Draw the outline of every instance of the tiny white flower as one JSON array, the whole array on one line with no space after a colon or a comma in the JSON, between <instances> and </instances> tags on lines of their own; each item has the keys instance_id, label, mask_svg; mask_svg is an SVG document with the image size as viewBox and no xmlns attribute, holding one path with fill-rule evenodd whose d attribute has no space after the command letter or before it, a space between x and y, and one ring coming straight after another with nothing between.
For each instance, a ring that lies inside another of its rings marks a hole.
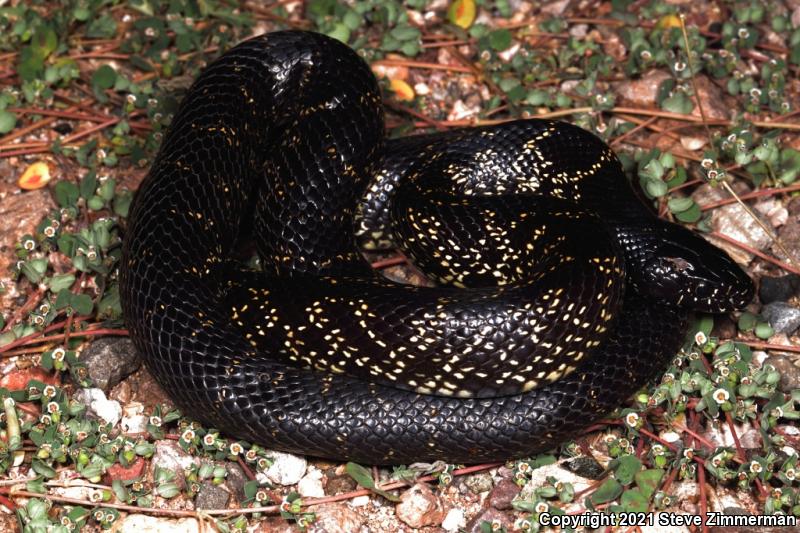
<instances>
[{"instance_id":1,"label":"tiny white flower","mask_svg":"<svg viewBox=\"0 0 800 533\"><path fill-rule=\"evenodd\" d=\"M729 392L723 388L719 388L714 391L712 395L714 399L717 404L722 404L728 401L730 397Z\"/></svg>"},{"instance_id":2,"label":"tiny white flower","mask_svg":"<svg viewBox=\"0 0 800 533\"><path fill-rule=\"evenodd\" d=\"M707 343L708 339L708 338L704 332L700 331L698 331L695 335L694 337L695 343L699 345L703 345Z\"/></svg>"}]
</instances>

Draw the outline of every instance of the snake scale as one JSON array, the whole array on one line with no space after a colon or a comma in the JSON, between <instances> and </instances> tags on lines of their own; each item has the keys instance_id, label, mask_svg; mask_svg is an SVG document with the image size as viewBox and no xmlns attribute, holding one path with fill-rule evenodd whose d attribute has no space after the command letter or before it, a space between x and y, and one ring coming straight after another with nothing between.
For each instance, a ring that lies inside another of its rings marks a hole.
<instances>
[{"instance_id":1,"label":"snake scale","mask_svg":"<svg viewBox=\"0 0 800 533\"><path fill-rule=\"evenodd\" d=\"M130 335L154 376L183 411L235 437L285 451L378 464L394 464L440 459L456 463L503 460L547 450L613 409L664 368L684 340L690 311L725 312L744 306L754 293L751 281L727 255L685 229L658 219L635 197L613 152L595 136L567 123L529 120L386 140L379 87L367 64L345 44L312 32L288 31L265 34L240 43L207 67L186 94L131 208L121 264L121 301ZM433 288L392 283L374 272L360 255L361 246L398 245L437 284ZM248 246L259 251L260 270L244 266Z\"/></svg>"}]
</instances>

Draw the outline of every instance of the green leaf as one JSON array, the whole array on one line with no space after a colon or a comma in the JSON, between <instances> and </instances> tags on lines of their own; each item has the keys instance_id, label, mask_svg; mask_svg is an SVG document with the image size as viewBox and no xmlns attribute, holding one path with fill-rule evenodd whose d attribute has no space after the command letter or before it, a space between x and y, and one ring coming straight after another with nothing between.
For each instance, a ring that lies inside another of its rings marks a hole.
<instances>
[{"instance_id":1,"label":"green leaf","mask_svg":"<svg viewBox=\"0 0 800 533\"><path fill-rule=\"evenodd\" d=\"M511 45L513 36L508 29L499 29L492 31L489 35L489 45L496 51L502 51L508 49Z\"/></svg>"},{"instance_id":2,"label":"green leaf","mask_svg":"<svg viewBox=\"0 0 800 533\"><path fill-rule=\"evenodd\" d=\"M642 463L636 456L630 455L624 455L617 460L617 465L615 469L615 477L622 485L628 485L633 482L635 474L640 471L642 467Z\"/></svg>"},{"instance_id":3,"label":"green leaf","mask_svg":"<svg viewBox=\"0 0 800 533\"><path fill-rule=\"evenodd\" d=\"M653 179L661 180L663 176L665 171L663 166L660 160L656 158L653 158L645 165L640 173L644 176Z\"/></svg>"},{"instance_id":4,"label":"green leaf","mask_svg":"<svg viewBox=\"0 0 800 533\"><path fill-rule=\"evenodd\" d=\"M678 213L683 212L687 210L694 205L694 201L689 197L676 197L668 199L668 207L672 213Z\"/></svg>"},{"instance_id":5,"label":"green leaf","mask_svg":"<svg viewBox=\"0 0 800 533\"><path fill-rule=\"evenodd\" d=\"M360 485L376 493L393 502L398 502L400 499L388 492L376 487L369 471L362 466L352 462L348 462L346 466L346 472Z\"/></svg>"},{"instance_id":6,"label":"green leaf","mask_svg":"<svg viewBox=\"0 0 800 533\"><path fill-rule=\"evenodd\" d=\"M90 17L92 13L88 8L84 7L76 7L73 11L73 17L77 20L83 22L87 21Z\"/></svg>"},{"instance_id":7,"label":"green leaf","mask_svg":"<svg viewBox=\"0 0 800 533\"><path fill-rule=\"evenodd\" d=\"M5 110L0 110L0 134L4 134L8 133L13 130L16 125L17 120L15 114L9 111Z\"/></svg>"},{"instance_id":8,"label":"green leaf","mask_svg":"<svg viewBox=\"0 0 800 533\"><path fill-rule=\"evenodd\" d=\"M664 100L661 104L662 109L670 112L682 114L688 114L693 110L694 105L689 97L683 92L678 92Z\"/></svg>"},{"instance_id":9,"label":"green leaf","mask_svg":"<svg viewBox=\"0 0 800 533\"><path fill-rule=\"evenodd\" d=\"M63 309L69 306L71 302L72 293L66 287L57 293L56 301L54 305L57 310Z\"/></svg>"},{"instance_id":10,"label":"green leaf","mask_svg":"<svg viewBox=\"0 0 800 533\"><path fill-rule=\"evenodd\" d=\"M757 319L755 315L749 312L743 312L740 316L738 322L738 328L740 331L747 332L752 331L755 327L757 323Z\"/></svg>"},{"instance_id":11,"label":"green leaf","mask_svg":"<svg viewBox=\"0 0 800 533\"><path fill-rule=\"evenodd\" d=\"M668 190L667 184L660 179L648 179L645 183L645 190L650 196L658 198L667 194Z\"/></svg>"},{"instance_id":12,"label":"green leaf","mask_svg":"<svg viewBox=\"0 0 800 533\"><path fill-rule=\"evenodd\" d=\"M769 324L765 322L761 322L756 325L754 333L758 338L766 340L770 338L774 334L774 330Z\"/></svg>"},{"instance_id":13,"label":"green leaf","mask_svg":"<svg viewBox=\"0 0 800 533\"><path fill-rule=\"evenodd\" d=\"M696 204L692 203L694 204L688 209L684 211L675 214L676 219L682 222L687 223L695 223L701 218L702 214L700 207Z\"/></svg>"},{"instance_id":14,"label":"green leaf","mask_svg":"<svg viewBox=\"0 0 800 533\"><path fill-rule=\"evenodd\" d=\"M623 487L615 478L608 478L590 497L591 502L596 505L599 504L606 503L615 499L623 493Z\"/></svg>"},{"instance_id":15,"label":"green leaf","mask_svg":"<svg viewBox=\"0 0 800 533\"><path fill-rule=\"evenodd\" d=\"M57 48L58 44L57 36L54 30L48 25L42 25L37 30L31 42L34 52L44 60Z\"/></svg>"},{"instance_id":16,"label":"green leaf","mask_svg":"<svg viewBox=\"0 0 800 533\"><path fill-rule=\"evenodd\" d=\"M44 59L34 51L33 46L27 46L22 48L19 55L19 63L17 69L20 78L24 81L32 81L37 79L44 71Z\"/></svg>"},{"instance_id":17,"label":"green leaf","mask_svg":"<svg viewBox=\"0 0 800 533\"><path fill-rule=\"evenodd\" d=\"M172 482L162 484L157 487L157 491L158 495L164 498L168 499L178 495L181 492L176 483Z\"/></svg>"},{"instance_id":18,"label":"green leaf","mask_svg":"<svg viewBox=\"0 0 800 533\"><path fill-rule=\"evenodd\" d=\"M420 30L412 26L408 25L403 25L393 28L390 32L391 36L399 41L404 41L415 40L419 39L421 35Z\"/></svg>"},{"instance_id":19,"label":"green leaf","mask_svg":"<svg viewBox=\"0 0 800 533\"><path fill-rule=\"evenodd\" d=\"M363 17L356 12L352 10L348 10L342 19L342 22L349 30L354 31L358 29L362 25L364 21Z\"/></svg>"},{"instance_id":20,"label":"green leaf","mask_svg":"<svg viewBox=\"0 0 800 533\"><path fill-rule=\"evenodd\" d=\"M86 37L93 39L105 39L114 37L117 32L117 23L114 18L109 13L106 13L92 20L89 24L86 30Z\"/></svg>"},{"instance_id":21,"label":"green leaf","mask_svg":"<svg viewBox=\"0 0 800 533\"><path fill-rule=\"evenodd\" d=\"M86 199L90 198L95 192L97 186L97 182L96 175L95 171L89 171L80 182L79 191L80 189L80 196Z\"/></svg>"},{"instance_id":22,"label":"green leaf","mask_svg":"<svg viewBox=\"0 0 800 533\"><path fill-rule=\"evenodd\" d=\"M77 241L74 235L66 233L63 233L58 237L57 242L58 248L61 253L71 258L74 256L77 243Z\"/></svg>"},{"instance_id":23,"label":"green leaf","mask_svg":"<svg viewBox=\"0 0 800 533\"><path fill-rule=\"evenodd\" d=\"M95 91L109 89L113 87L117 77L117 74L113 67L109 65L103 65L93 73L91 81L93 87Z\"/></svg>"},{"instance_id":24,"label":"green leaf","mask_svg":"<svg viewBox=\"0 0 800 533\"><path fill-rule=\"evenodd\" d=\"M71 307L80 315L89 315L92 311L93 307L93 303L91 297L85 294L73 294L71 298Z\"/></svg>"},{"instance_id":25,"label":"green leaf","mask_svg":"<svg viewBox=\"0 0 800 533\"><path fill-rule=\"evenodd\" d=\"M56 200L61 207L74 207L80 195L80 192L77 186L68 181L60 181L55 185L54 192Z\"/></svg>"},{"instance_id":26,"label":"green leaf","mask_svg":"<svg viewBox=\"0 0 800 533\"><path fill-rule=\"evenodd\" d=\"M620 498L620 503L624 511L629 512L645 513L648 509L648 498L637 488L636 488L625 491Z\"/></svg>"},{"instance_id":27,"label":"green leaf","mask_svg":"<svg viewBox=\"0 0 800 533\"><path fill-rule=\"evenodd\" d=\"M652 495L659 487L664 474L664 471L660 469L648 469L636 473L635 478L636 485L642 492L645 498L649 499Z\"/></svg>"},{"instance_id":28,"label":"green leaf","mask_svg":"<svg viewBox=\"0 0 800 533\"><path fill-rule=\"evenodd\" d=\"M344 43L347 44L349 40L351 32L349 28L343 23L337 23L331 31L327 32L327 35Z\"/></svg>"},{"instance_id":29,"label":"green leaf","mask_svg":"<svg viewBox=\"0 0 800 533\"><path fill-rule=\"evenodd\" d=\"M50 291L57 294L63 289L69 289L73 284L75 280L75 275L68 273L64 274L52 276L48 282L48 287Z\"/></svg>"},{"instance_id":30,"label":"green leaf","mask_svg":"<svg viewBox=\"0 0 800 533\"><path fill-rule=\"evenodd\" d=\"M114 213L123 218L127 217L129 210L130 204L132 200L133 194L129 191L122 191L116 195L113 201L113 207Z\"/></svg>"},{"instance_id":31,"label":"green leaf","mask_svg":"<svg viewBox=\"0 0 800 533\"><path fill-rule=\"evenodd\" d=\"M56 476L56 471L51 467L42 461L38 459L34 459L31 464L34 471L38 474L46 478L52 478Z\"/></svg>"}]
</instances>

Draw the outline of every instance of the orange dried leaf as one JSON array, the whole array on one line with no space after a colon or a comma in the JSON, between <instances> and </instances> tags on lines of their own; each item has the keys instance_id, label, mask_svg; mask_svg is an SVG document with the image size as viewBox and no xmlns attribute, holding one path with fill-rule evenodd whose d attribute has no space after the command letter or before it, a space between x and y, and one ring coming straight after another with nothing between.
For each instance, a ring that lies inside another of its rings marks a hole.
<instances>
[{"instance_id":1,"label":"orange dried leaf","mask_svg":"<svg viewBox=\"0 0 800 533\"><path fill-rule=\"evenodd\" d=\"M28 166L18 180L18 186L25 190L35 190L43 187L50 181L51 177L49 166L46 162L40 161Z\"/></svg>"},{"instance_id":2,"label":"orange dried leaf","mask_svg":"<svg viewBox=\"0 0 800 533\"><path fill-rule=\"evenodd\" d=\"M450 5L448 12L448 18L450 22L464 29L469 28L475 20L476 12L476 6L474 0L455 0Z\"/></svg>"},{"instance_id":3,"label":"orange dried leaf","mask_svg":"<svg viewBox=\"0 0 800 533\"><path fill-rule=\"evenodd\" d=\"M666 29L674 27L680 28L681 26L680 18L674 14L668 14L670 15L665 15L659 19L659 20L656 24L656 28L661 29Z\"/></svg>"},{"instance_id":4,"label":"orange dried leaf","mask_svg":"<svg viewBox=\"0 0 800 533\"><path fill-rule=\"evenodd\" d=\"M414 99L415 93L413 89L409 84L402 80L398 79L391 79L391 88L397 98L402 101L410 101Z\"/></svg>"}]
</instances>

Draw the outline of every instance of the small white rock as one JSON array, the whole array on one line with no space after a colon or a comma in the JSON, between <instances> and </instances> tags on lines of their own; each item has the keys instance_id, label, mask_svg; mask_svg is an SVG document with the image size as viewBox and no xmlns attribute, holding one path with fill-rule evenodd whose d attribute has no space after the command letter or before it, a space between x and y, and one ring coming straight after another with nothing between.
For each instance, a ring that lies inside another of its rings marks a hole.
<instances>
[{"instance_id":1,"label":"small white rock","mask_svg":"<svg viewBox=\"0 0 800 533\"><path fill-rule=\"evenodd\" d=\"M444 530L450 532L454 532L466 526L466 522L465 516L463 510L458 508L452 508L447 514L441 525Z\"/></svg>"},{"instance_id":2,"label":"small white rock","mask_svg":"<svg viewBox=\"0 0 800 533\"><path fill-rule=\"evenodd\" d=\"M142 403L138 402L131 402L123 408L123 415L121 421L121 427L124 434L135 434L147 432L147 425L149 421L148 417L144 415L144 407Z\"/></svg>"},{"instance_id":3,"label":"small white rock","mask_svg":"<svg viewBox=\"0 0 800 533\"><path fill-rule=\"evenodd\" d=\"M368 505L370 501L370 495L363 495L354 498L349 501L349 505L353 507L362 507Z\"/></svg>"},{"instance_id":4,"label":"small white rock","mask_svg":"<svg viewBox=\"0 0 800 533\"><path fill-rule=\"evenodd\" d=\"M683 147L690 151L694 151L699 150L707 144L707 140L703 138L698 137L686 136L680 136L680 142Z\"/></svg>"},{"instance_id":5,"label":"small white rock","mask_svg":"<svg viewBox=\"0 0 800 533\"><path fill-rule=\"evenodd\" d=\"M100 388L88 388L83 390L78 400L88 405L88 410L104 422L112 426L116 425L120 420L122 416L122 408L118 401L107 399L105 393Z\"/></svg>"},{"instance_id":6,"label":"small white rock","mask_svg":"<svg viewBox=\"0 0 800 533\"><path fill-rule=\"evenodd\" d=\"M505 62L510 62L520 49L520 43L514 43L507 49L498 53L498 57Z\"/></svg>"},{"instance_id":7,"label":"small white rock","mask_svg":"<svg viewBox=\"0 0 800 533\"><path fill-rule=\"evenodd\" d=\"M416 83L413 88L416 94L422 96L428 95L431 91L429 86L425 83L419 82L421 83Z\"/></svg>"},{"instance_id":8,"label":"small white rock","mask_svg":"<svg viewBox=\"0 0 800 533\"><path fill-rule=\"evenodd\" d=\"M311 497L316 498L320 498L325 496L324 489L322 485L323 473L314 467L310 467L309 470L303 478L297 483L297 491L303 498L307 498Z\"/></svg>"},{"instance_id":9,"label":"small white rock","mask_svg":"<svg viewBox=\"0 0 800 533\"><path fill-rule=\"evenodd\" d=\"M274 451L267 455L274 461L272 465L266 472L266 476L271 482L285 486L289 486L298 483L305 473L307 465L306 458L282 452Z\"/></svg>"},{"instance_id":10,"label":"small white rock","mask_svg":"<svg viewBox=\"0 0 800 533\"><path fill-rule=\"evenodd\" d=\"M661 434L661 438L665 441L669 443L673 443L677 442L681 440L681 436L677 433L672 431L666 431Z\"/></svg>"}]
</instances>

